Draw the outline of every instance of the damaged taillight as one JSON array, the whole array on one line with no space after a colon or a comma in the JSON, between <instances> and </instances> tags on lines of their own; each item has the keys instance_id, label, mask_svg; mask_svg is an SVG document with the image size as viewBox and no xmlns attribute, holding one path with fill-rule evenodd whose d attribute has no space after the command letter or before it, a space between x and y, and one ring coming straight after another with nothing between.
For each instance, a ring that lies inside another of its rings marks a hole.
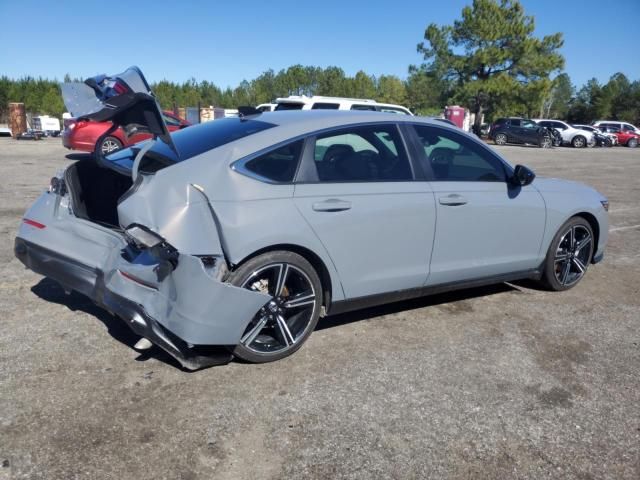
<instances>
[{"instance_id":1,"label":"damaged taillight","mask_svg":"<svg viewBox=\"0 0 640 480\"><path fill-rule=\"evenodd\" d=\"M125 229L125 234L139 246L147 248L152 248L160 244L164 241L162 237L154 232L150 230L139 225L132 225Z\"/></svg>"},{"instance_id":2,"label":"damaged taillight","mask_svg":"<svg viewBox=\"0 0 640 480\"><path fill-rule=\"evenodd\" d=\"M51 178L48 191L50 193L57 194L63 196L66 194L67 190L65 182L62 176L56 176Z\"/></svg>"}]
</instances>

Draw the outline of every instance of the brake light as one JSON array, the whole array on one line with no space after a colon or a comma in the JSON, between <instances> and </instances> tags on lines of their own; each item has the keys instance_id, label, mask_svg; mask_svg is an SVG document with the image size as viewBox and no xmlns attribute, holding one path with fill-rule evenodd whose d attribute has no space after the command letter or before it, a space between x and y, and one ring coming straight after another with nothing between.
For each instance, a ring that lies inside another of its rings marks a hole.
<instances>
[{"instance_id":1,"label":"brake light","mask_svg":"<svg viewBox=\"0 0 640 480\"><path fill-rule=\"evenodd\" d=\"M42 229L46 228L46 225L43 224L34 220L29 219L27 218L23 218L23 223L35 227L35 228Z\"/></svg>"}]
</instances>

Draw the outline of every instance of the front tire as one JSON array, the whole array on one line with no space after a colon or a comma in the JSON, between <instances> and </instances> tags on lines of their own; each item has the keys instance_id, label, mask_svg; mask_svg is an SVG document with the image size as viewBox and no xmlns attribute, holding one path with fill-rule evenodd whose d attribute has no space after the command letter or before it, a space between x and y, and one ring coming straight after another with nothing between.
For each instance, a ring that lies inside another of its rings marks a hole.
<instances>
[{"instance_id":1,"label":"front tire","mask_svg":"<svg viewBox=\"0 0 640 480\"><path fill-rule=\"evenodd\" d=\"M562 291L574 287L584 276L591 261L595 244L595 240L591 226L584 218L578 216L570 219L559 229L552 241L545 260L542 280L547 287L555 291Z\"/></svg>"},{"instance_id":2,"label":"front tire","mask_svg":"<svg viewBox=\"0 0 640 480\"><path fill-rule=\"evenodd\" d=\"M583 148L586 146L587 142L586 143L586 138L580 135L578 135L573 138L571 143L574 148Z\"/></svg>"},{"instance_id":3,"label":"front tire","mask_svg":"<svg viewBox=\"0 0 640 480\"><path fill-rule=\"evenodd\" d=\"M634 138L632 138L627 142L627 146L630 148L636 148L638 144L638 140Z\"/></svg>"},{"instance_id":4,"label":"front tire","mask_svg":"<svg viewBox=\"0 0 640 480\"><path fill-rule=\"evenodd\" d=\"M550 136L543 136L539 143L539 147L544 148L551 148L553 144L553 142Z\"/></svg>"},{"instance_id":5,"label":"front tire","mask_svg":"<svg viewBox=\"0 0 640 480\"><path fill-rule=\"evenodd\" d=\"M318 275L313 266L303 257L290 251L276 251L265 253L252 258L230 274L228 281L235 286L269 294L273 298L256 313L247 326L238 345L233 350L234 355L246 361L257 363L271 362L285 357L297 351L312 333L318 321L322 304L322 286Z\"/></svg>"}]
</instances>

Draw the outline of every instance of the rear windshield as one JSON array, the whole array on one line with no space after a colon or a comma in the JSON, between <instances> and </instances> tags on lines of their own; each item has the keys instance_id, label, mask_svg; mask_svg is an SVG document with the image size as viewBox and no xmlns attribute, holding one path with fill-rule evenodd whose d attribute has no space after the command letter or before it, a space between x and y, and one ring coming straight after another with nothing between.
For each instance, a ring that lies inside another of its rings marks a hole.
<instances>
[{"instance_id":1,"label":"rear windshield","mask_svg":"<svg viewBox=\"0 0 640 480\"><path fill-rule=\"evenodd\" d=\"M191 126L172 133L171 137L179 155L175 154L168 145L161 141L156 141L153 146L145 155L145 166L151 167L147 170L155 170L193 157L212 149L276 126L277 125L262 121L229 117ZM117 151L106 157L108 161L114 163L117 169L131 169L134 159L142 144L137 144L132 147ZM154 167L148 163L159 164Z\"/></svg>"}]
</instances>

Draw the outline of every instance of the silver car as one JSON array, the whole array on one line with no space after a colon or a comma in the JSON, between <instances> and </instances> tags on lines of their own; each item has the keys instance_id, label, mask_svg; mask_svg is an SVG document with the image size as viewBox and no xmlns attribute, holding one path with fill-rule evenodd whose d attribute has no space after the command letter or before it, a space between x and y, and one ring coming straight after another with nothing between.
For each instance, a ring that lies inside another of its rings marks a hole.
<instances>
[{"instance_id":1,"label":"silver car","mask_svg":"<svg viewBox=\"0 0 640 480\"><path fill-rule=\"evenodd\" d=\"M434 120L374 112L274 112L213 121L168 134L157 103L141 73L134 68L118 76L96 78L62 88L67 106L75 116L111 121L129 131L149 130L156 138L95 160L79 160L51 180L51 185L25 214L15 242L15 255L29 268L87 296L123 320L142 338L138 347L160 346L189 370L227 361L236 356L251 362L275 361L298 350L323 316L442 291L529 278L557 291L571 288L582 279L589 265L602 259L608 233L608 200L591 188L574 182L538 178L524 166L511 167L498 153L473 136Z\"/></svg>"}]
</instances>

